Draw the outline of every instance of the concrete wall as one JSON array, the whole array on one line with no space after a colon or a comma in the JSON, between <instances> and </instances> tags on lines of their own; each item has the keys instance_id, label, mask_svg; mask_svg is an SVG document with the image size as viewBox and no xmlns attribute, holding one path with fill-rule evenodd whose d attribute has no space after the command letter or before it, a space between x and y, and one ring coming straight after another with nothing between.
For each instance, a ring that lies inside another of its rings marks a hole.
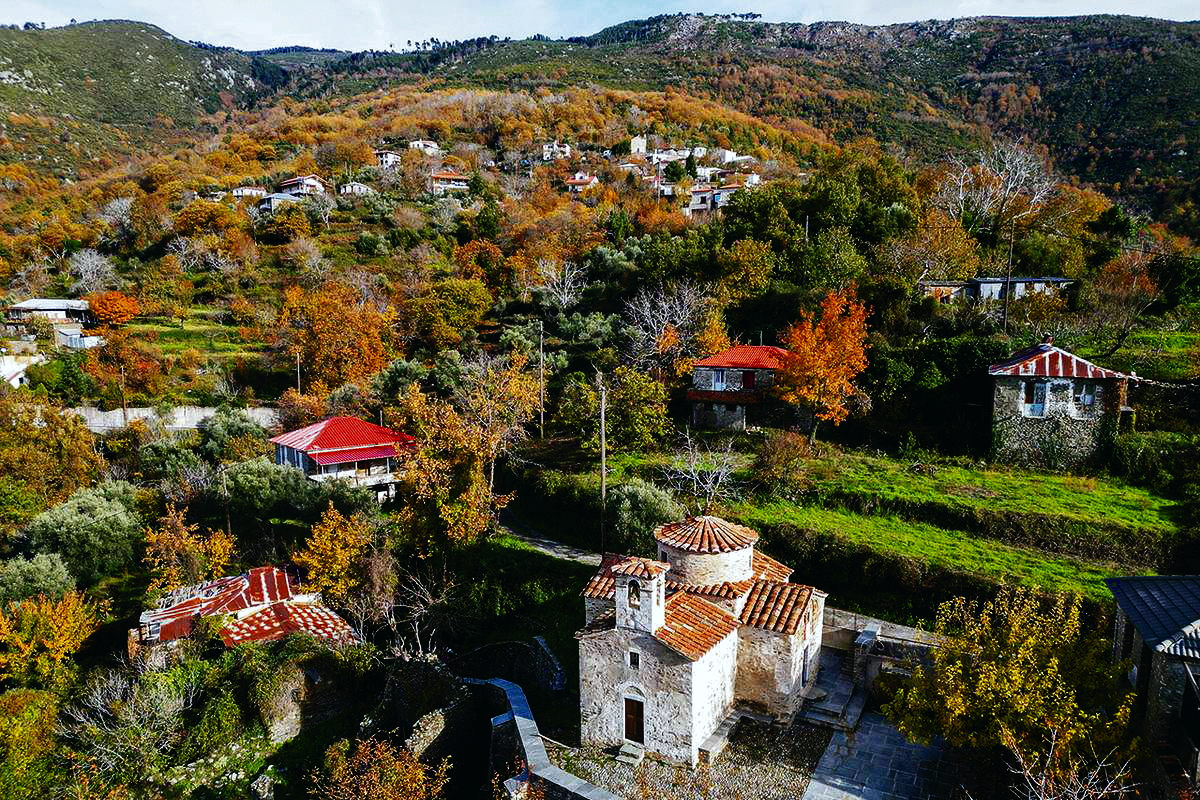
<instances>
[{"instance_id":1,"label":"concrete wall","mask_svg":"<svg viewBox=\"0 0 1200 800\"><path fill-rule=\"evenodd\" d=\"M644 749L667 760L694 764L699 743L692 741L693 730L692 719L693 663L671 650L647 633L620 628L601 633L585 634L580 638L580 689L581 741L605 746L618 746L624 743L624 699L629 696L644 702ZM628 654L632 649L640 654L640 664L638 669L630 668Z\"/></svg>"},{"instance_id":2,"label":"concrete wall","mask_svg":"<svg viewBox=\"0 0 1200 800\"><path fill-rule=\"evenodd\" d=\"M1068 467L1084 462L1096 452L1105 415L1119 413L1119 384L1113 380L1093 380L999 376L994 379L993 410L993 425L997 457L1030 466ZM1045 406L1042 416L1026 416L1023 387L1028 380L1045 386ZM1076 384L1094 384L1096 388L1095 402L1090 407L1074 403Z\"/></svg>"},{"instance_id":3,"label":"concrete wall","mask_svg":"<svg viewBox=\"0 0 1200 800\"><path fill-rule=\"evenodd\" d=\"M726 553L705 554L689 552L658 542L658 560L671 564L671 569L667 576L674 581L703 586L750 579L753 575L752 560L753 548L749 547Z\"/></svg>"},{"instance_id":4,"label":"concrete wall","mask_svg":"<svg viewBox=\"0 0 1200 800\"><path fill-rule=\"evenodd\" d=\"M131 422L138 420L150 422L160 420L168 430L195 430L201 422L215 415L219 409L215 407L175 406L167 416L160 418L158 409L141 407L103 411L94 407L78 407L66 410L83 418L86 426L94 433L104 433L126 427ZM240 409L261 426L271 430L278 425L277 410L270 408L248 408Z\"/></svg>"}]
</instances>

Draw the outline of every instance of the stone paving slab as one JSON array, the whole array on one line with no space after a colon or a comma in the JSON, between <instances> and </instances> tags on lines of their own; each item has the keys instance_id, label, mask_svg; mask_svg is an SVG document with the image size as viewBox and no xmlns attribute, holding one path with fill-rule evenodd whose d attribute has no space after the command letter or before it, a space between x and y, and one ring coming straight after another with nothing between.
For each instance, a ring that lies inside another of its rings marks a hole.
<instances>
[{"instance_id":1,"label":"stone paving slab","mask_svg":"<svg viewBox=\"0 0 1200 800\"><path fill-rule=\"evenodd\" d=\"M907 742L899 731L877 713L863 715L856 732L835 733L817 766L803 796L803 800L948 800L961 794L961 776L965 775L964 766L954 755L935 745L925 746Z\"/></svg>"}]
</instances>

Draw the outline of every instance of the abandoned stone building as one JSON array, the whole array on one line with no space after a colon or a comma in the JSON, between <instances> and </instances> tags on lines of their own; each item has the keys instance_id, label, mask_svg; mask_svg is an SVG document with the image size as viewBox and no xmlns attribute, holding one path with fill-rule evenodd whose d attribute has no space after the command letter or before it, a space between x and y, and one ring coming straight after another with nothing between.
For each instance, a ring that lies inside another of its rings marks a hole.
<instances>
[{"instance_id":1,"label":"abandoned stone building","mask_svg":"<svg viewBox=\"0 0 1200 800\"><path fill-rule=\"evenodd\" d=\"M792 569L755 550L756 531L707 515L665 525L656 530L657 560L608 554L584 591L586 624L577 635L580 651L581 738L585 743L636 748L666 760L694 765L724 744L719 734L737 707L747 707L780 720L790 720L800 708L806 690L815 682L821 646L825 593L808 586L788 582Z\"/></svg>"},{"instance_id":2,"label":"abandoned stone building","mask_svg":"<svg viewBox=\"0 0 1200 800\"><path fill-rule=\"evenodd\" d=\"M774 382L774 375L787 351L779 347L736 345L728 350L695 363L693 373L693 387L688 393L688 399L693 405L692 423L695 427L740 430L760 421L756 418Z\"/></svg>"},{"instance_id":3,"label":"abandoned stone building","mask_svg":"<svg viewBox=\"0 0 1200 800\"><path fill-rule=\"evenodd\" d=\"M1117 603L1117 610L1114 620L1113 656L1115 662L1128 661L1130 666L1127 678L1136 694L1131 720L1134 730L1149 743L1164 745L1175 771L1183 771L1193 787L1200 786L1200 576L1164 576L1111 577L1106 582Z\"/></svg>"},{"instance_id":4,"label":"abandoned stone building","mask_svg":"<svg viewBox=\"0 0 1200 800\"><path fill-rule=\"evenodd\" d=\"M1085 461L1096 453L1105 425L1118 425L1121 412L1126 410L1128 376L1093 364L1058 347L1048 337L1043 343L1015 352L1006 361L988 368L993 380L993 432L995 453L998 458L1028 465L1058 468L1072 466Z\"/></svg>"}]
</instances>

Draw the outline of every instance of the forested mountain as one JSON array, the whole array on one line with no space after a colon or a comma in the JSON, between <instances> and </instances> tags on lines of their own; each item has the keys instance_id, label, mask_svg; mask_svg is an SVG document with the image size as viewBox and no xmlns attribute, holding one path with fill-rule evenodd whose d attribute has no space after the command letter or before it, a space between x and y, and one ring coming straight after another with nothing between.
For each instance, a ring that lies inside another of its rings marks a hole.
<instances>
[{"instance_id":1,"label":"forested mountain","mask_svg":"<svg viewBox=\"0 0 1200 800\"><path fill-rule=\"evenodd\" d=\"M63 176L95 166L152 130L187 130L202 114L249 105L276 89L301 98L351 94L401 81L521 89L595 85L645 90L674 87L710 98L794 132L842 144L867 135L915 160L928 161L990 134L1044 144L1058 169L1082 183L1104 188L1195 236L1200 145L1200 24L1114 16L1059 18L972 18L874 27L847 23L766 23L737 16L674 15L624 23L585 37L419 43L413 51L344 53L293 47L250 54L184 43L152 26L129 22L90 23L49 30L0 30L0 110L10 114L1 126L0 160L40 161Z\"/></svg>"}]
</instances>

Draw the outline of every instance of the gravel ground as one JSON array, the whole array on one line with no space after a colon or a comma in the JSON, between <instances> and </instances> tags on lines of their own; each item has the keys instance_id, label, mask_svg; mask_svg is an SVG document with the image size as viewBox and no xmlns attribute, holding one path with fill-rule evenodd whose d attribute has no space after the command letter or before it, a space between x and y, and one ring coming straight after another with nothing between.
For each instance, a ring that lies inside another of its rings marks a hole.
<instances>
[{"instance_id":1,"label":"gravel ground","mask_svg":"<svg viewBox=\"0 0 1200 800\"><path fill-rule=\"evenodd\" d=\"M630 800L795 800L803 796L811 776L831 738L830 731L805 725L795 725L781 732L749 719L742 719L737 724L724 751L719 755L714 765L693 770L646 759L636 769L616 761L611 754L595 747L569 748L547 744L548 755L558 767Z\"/></svg>"}]
</instances>

